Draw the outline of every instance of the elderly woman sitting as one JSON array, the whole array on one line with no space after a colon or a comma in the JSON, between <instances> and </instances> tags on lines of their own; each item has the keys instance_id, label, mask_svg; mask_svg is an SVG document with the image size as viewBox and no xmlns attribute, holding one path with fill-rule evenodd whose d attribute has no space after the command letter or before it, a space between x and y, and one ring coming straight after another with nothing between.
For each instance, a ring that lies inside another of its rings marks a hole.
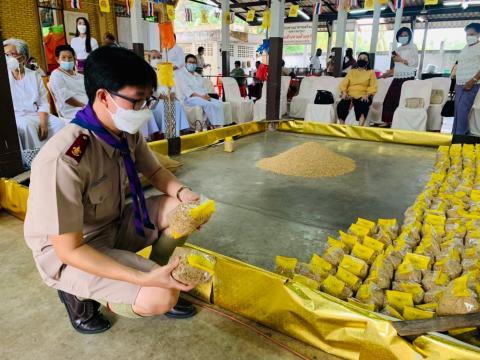
<instances>
[{"instance_id":1,"label":"elderly woman sitting","mask_svg":"<svg viewBox=\"0 0 480 360\"><path fill-rule=\"evenodd\" d=\"M48 139L61 129L65 123L56 117L49 114L49 105L47 97L47 92L40 75L35 71L28 69L25 65L29 57L29 49L27 44L23 40L10 38L3 42L7 63L9 80L15 114L16 122L22 148L29 149L40 148L44 143Z\"/></svg>"}]
</instances>

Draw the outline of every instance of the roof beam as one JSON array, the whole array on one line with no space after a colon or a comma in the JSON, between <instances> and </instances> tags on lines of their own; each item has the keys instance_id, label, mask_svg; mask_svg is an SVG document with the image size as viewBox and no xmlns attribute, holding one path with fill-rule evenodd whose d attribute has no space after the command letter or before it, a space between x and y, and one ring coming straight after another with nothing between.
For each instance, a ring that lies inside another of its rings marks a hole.
<instances>
[{"instance_id":1,"label":"roof beam","mask_svg":"<svg viewBox=\"0 0 480 360\"><path fill-rule=\"evenodd\" d=\"M254 1L256 2L251 2L239 3L235 2L232 4L230 6L231 9L238 8L244 9L248 9L249 7L258 6L265 6L267 5L267 1Z\"/></svg>"}]
</instances>

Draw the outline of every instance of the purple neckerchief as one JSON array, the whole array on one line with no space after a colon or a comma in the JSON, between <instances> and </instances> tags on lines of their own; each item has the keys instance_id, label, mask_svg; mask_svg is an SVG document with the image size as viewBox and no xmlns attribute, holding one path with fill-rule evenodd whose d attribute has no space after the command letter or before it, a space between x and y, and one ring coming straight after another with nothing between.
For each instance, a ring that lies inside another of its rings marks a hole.
<instances>
[{"instance_id":1,"label":"purple neckerchief","mask_svg":"<svg viewBox=\"0 0 480 360\"><path fill-rule=\"evenodd\" d=\"M119 140L106 130L100 122L94 112L90 104L83 109L77 112L75 117L71 122L91 131L107 144L120 151L123 158L128 178L132 198L132 202L134 213L134 219L136 232L141 236L145 237L144 227L151 229L155 228L151 222L149 216L142 187L138 175L136 168L131 156L127 140L124 136ZM143 213L143 222L142 220Z\"/></svg>"}]
</instances>

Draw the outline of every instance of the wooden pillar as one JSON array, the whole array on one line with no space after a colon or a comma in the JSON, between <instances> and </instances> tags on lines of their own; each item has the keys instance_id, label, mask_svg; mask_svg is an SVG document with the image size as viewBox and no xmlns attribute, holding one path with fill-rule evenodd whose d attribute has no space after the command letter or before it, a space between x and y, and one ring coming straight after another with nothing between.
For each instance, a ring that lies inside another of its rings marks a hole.
<instances>
[{"instance_id":1,"label":"wooden pillar","mask_svg":"<svg viewBox=\"0 0 480 360\"><path fill-rule=\"evenodd\" d=\"M281 82L281 62L283 54L284 17L285 9L285 0L276 0L271 2L271 19L278 19L278 21L272 21L270 28L270 41L269 62L267 88L266 111L266 120L278 120L280 117L280 104Z\"/></svg>"},{"instance_id":2,"label":"wooden pillar","mask_svg":"<svg viewBox=\"0 0 480 360\"><path fill-rule=\"evenodd\" d=\"M15 117L8 76L8 71L3 46L3 37L0 29L0 41L2 42L2 46L0 46L0 106L2 114L2 119L0 122L0 177L13 177L23 172L23 167Z\"/></svg>"}]
</instances>

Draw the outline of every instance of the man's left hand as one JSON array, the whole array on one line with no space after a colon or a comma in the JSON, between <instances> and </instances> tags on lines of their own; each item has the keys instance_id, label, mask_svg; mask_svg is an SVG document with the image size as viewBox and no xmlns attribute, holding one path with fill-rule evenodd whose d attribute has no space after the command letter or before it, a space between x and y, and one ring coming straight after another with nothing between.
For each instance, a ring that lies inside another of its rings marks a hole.
<instances>
[{"instance_id":1,"label":"man's left hand","mask_svg":"<svg viewBox=\"0 0 480 360\"><path fill-rule=\"evenodd\" d=\"M362 101L364 102L368 102L369 101L369 97L370 96L366 95L362 97Z\"/></svg>"},{"instance_id":2,"label":"man's left hand","mask_svg":"<svg viewBox=\"0 0 480 360\"><path fill-rule=\"evenodd\" d=\"M194 202L200 200L200 197L195 193L189 189L187 188L186 188L180 192L179 197L180 201L183 202Z\"/></svg>"}]
</instances>

